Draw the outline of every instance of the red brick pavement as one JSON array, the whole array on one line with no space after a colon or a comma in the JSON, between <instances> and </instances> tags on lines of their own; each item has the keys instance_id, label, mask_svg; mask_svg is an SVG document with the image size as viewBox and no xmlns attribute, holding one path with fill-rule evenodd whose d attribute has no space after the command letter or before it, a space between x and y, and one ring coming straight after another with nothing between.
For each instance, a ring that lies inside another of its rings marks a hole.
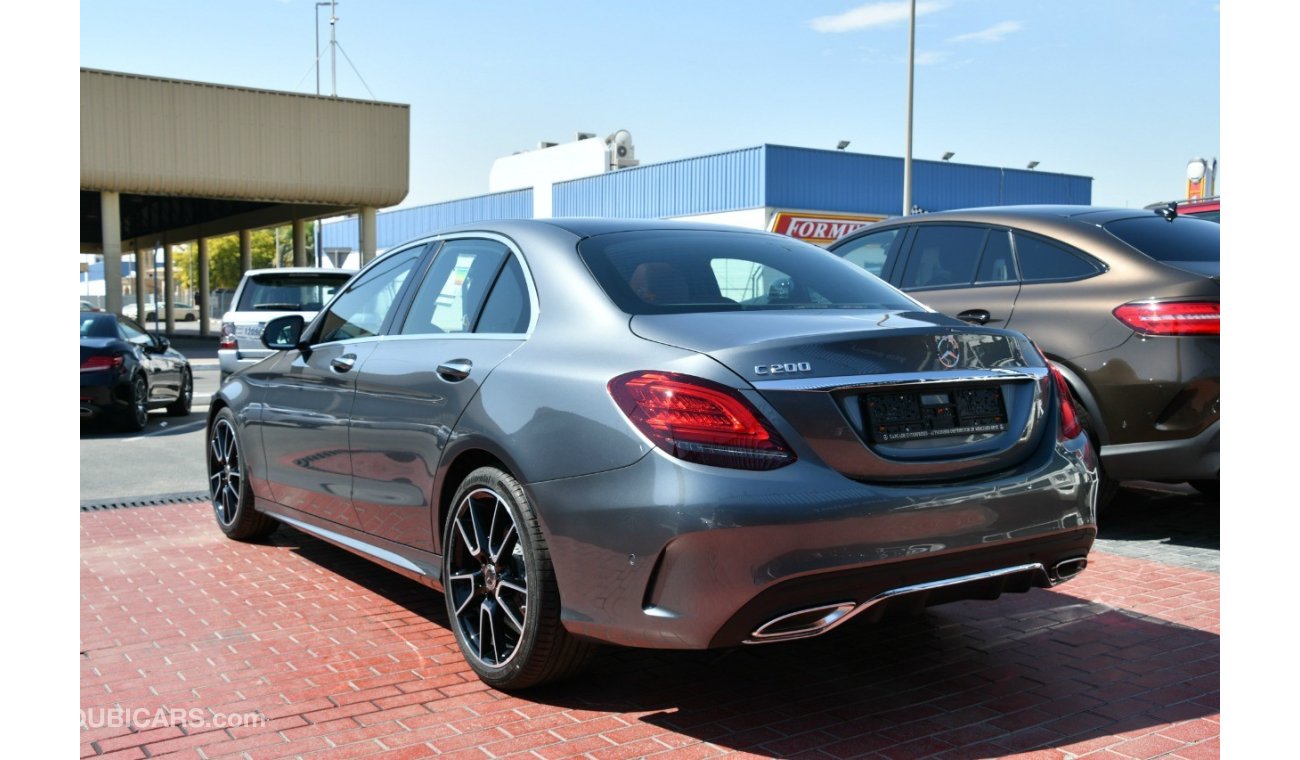
<instances>
[{"instance_id":1,"label":"red brick pavement","mask_svg":"<svg viewBox=\"0 0 1300 760\"><path fill-rule=\"evenodd\" d=\"M821 639L720 652L666 652L608 649L581 679L513 696L483 686L459 656L437 593L298 532L283 527L263 546L229 542L216 529L206 504L85 513L81 519L82 755L110 757L389 757L688 758L722 755L839 758L1208 758L1219 756L1219 576L1095 552L1088 571L1060 589L936 607L920 620L870 626L852 625Z\"/></svg>"}]
</instances>

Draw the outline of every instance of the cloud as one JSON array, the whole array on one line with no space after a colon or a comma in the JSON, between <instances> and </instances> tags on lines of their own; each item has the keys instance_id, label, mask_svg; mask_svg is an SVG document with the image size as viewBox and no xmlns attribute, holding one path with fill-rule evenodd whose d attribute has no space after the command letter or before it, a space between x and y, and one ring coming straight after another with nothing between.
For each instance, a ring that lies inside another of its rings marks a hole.
<instances>
[{"instance_id":1,"label":"cloud","mask_svg":"<svg viewBox=\"0 0 1300 760\"><path fill-rule=\"evenodd\" d=\"M869 3L836 15L818 17L811 20L809 25L816 31L826 33L836 33L854 31L901 22L908 21L910 14L910 3L905 0ZM917 17L947 8L948 3L939 0L921 0L915 4Z\"/></svg>"},{"instance_id":2,"label":"cloud","mask_svg":"<svg viewBox=\"0 0 1300 760\"><path fill-rule=\"evenodd\" d=\"M939 64L949 59L953 54L947 51L923 51L917 53L915 59L915 63L922 66Z\"/></svg>"},{"instance_id":3,"label":"cloud","mask_svg":"<svg viewBox=\"0 0 1300 760\"><path fill-rule=\"evenodd\" d=\"M1005 21L980 31L960 35L950 38L948 42L963 42L974 41L990 43L999 42L1008 35L1021 30L1023 26L1019 21Z\"/></svg>"}]
</instances>

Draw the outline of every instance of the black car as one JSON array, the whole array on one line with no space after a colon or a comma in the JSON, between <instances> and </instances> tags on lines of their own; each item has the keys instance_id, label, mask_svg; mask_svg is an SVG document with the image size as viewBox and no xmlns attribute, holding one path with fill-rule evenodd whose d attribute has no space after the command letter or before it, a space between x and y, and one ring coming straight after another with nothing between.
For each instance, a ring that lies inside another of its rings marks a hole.
<instances>
[{"instance_id":1,"label":"black car","mask_svg":"<svg viewBox=\"0 0 1300 760\"><path fill-rule=\"evenodd\" d=\"M171 417L189 415L193 394L193 375L187 358L171 347L164 336L149 333L132 320L108 312L81 312L80 330L81 348L81 419L104 418L126 431L138 431L146 426L149 409L164 408Z\"/></svg>"}]
</instances>

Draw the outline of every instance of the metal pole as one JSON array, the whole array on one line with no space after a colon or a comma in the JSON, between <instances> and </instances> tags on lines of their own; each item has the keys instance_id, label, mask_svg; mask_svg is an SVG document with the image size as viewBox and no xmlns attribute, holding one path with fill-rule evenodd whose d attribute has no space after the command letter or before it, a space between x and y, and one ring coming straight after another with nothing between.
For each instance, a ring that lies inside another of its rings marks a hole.
<instances>
[{"instance_id":1,"label":"metal pole","mask_svg":"<svg viewBox=\"0 0 1300 760\"><path fill-rule=\"evenodd\" d=\"M911 0L909 36L908 81L906 127L906 144L904 161L903 204L902 214L906 216L911 214L912 202L912 161L913 111L914 65L916 0Z\"/></svg>"},{"instance_id":2,"label":"metal pole","mask_svg":"<svg viewBox=\"0 0 1300 760\"><path fill-rule=\"evenodd\" d=\"M338 97L338 71L335 67L334 52L338 45L334 38L334 30L335 24L338 20L338 16L334 13L335 7L338 3L334 0L330 0L329 9L329 93L330 97Z\"/></svg>"},{"instance_id":3,"label":"metal pole","mask_svg":"<svg viewBox=\"0 0 1300 760\"><path fill-rule=\"evenodd\" d=\"M315 27L315 44L313 56L315 64L316 84L316 94L320 96L320 72L319 59L320 55L319 50L319 10L322 3L318 2L314 5Z\"/></svg>"}]
</instances>

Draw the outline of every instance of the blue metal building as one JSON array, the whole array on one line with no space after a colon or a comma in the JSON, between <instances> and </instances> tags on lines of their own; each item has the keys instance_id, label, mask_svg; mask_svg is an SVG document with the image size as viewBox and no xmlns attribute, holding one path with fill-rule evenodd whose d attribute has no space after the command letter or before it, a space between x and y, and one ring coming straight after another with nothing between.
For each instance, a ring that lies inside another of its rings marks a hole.
<instances>
[{"instance_id":1,"label":"blue metal building","mask_svg":"<svg viewBox=\"0 0 1300 760\"><path fill-rule=\"evenodd\" d=\"M550 185L553 215L647 218L680 218L708 220L795 234L789 218L846 220L854 226L901 213L903 158L766 144L743 149L633 167ZM1092 177L925 160L913 160L913 203L922 210L935 211L967 207L1020 204L1091 204ZM534 188L530 188L381 213L377 220L377 247L382 250L453 224L503 218L533 218ZM323 224L322 243L327 250L341 251L357 249L357 222L355 218ZM818 242L828 241L813 235L795 235Z\"/></svg>"}]
</instances>

